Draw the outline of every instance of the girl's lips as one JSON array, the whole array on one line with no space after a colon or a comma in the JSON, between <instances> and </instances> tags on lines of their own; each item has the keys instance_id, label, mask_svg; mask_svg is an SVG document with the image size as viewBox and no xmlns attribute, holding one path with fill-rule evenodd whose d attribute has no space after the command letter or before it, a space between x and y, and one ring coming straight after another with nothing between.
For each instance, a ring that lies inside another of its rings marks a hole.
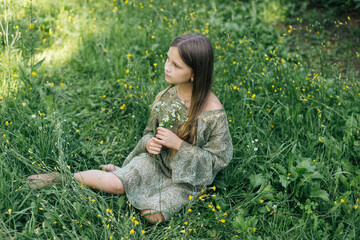
<instances>
[{"instance_id":1,"label":"girl's lips","mask_svg":"<svg viewBox=\"0 0 360 240\"><path fill-rule=\"evenodd\" d=\"M167 74L164 75L168 78L172 78Z\"/></svg>"}]
</instances>

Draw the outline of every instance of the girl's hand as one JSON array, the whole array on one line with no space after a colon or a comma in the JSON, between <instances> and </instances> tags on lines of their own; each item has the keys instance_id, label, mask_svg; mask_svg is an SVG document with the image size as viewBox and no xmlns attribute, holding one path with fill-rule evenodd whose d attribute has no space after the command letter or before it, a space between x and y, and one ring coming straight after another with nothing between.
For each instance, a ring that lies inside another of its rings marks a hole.
<instances>
[{"instance_id":1,"label":"girl's hand","mask_svg":"<svg viewBox=\"0 0 360 240\"><path fill-rule=\"evenodd\" d=\"M100 165L99 167L104 169L108 171L114 171L120 168L121 167L116 166L112 164L109 164L105 165Z\"/></svg>"},{"instance_id":2,"label":"girl's hand","mask_svg":"<svg viewBox=\"0 0 360 240\"><path fill-rule=\"evenodd\" d=\"M158 132L156 135L155 143L157 143L172 149L179 150L182 142L183 140L180 138L173 132L172 131L162 127L159 127L157 128Z\"/></svg>"},{"instance_id":3,"label":"girl's hand","mask_svg":"<svg viewBox=\"0 0 360 240\"><path fill-rule=\"evenodd\" d=\"M157 139L154 137L150 139L146 142L146 150L151 154L157 155L160 154L160 153L162 146L161 144L156 142Z\"/></svg>"}]
</instances>

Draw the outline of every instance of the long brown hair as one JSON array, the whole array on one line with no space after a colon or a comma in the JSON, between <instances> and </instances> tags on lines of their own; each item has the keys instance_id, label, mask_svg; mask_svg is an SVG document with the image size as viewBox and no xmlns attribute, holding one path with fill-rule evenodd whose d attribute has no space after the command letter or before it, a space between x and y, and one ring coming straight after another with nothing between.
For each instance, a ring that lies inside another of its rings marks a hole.
<instances>
[{"instance_id":1,"label":"long brown hair","mask_svg":"<svg viewBox=\"0 0 360 240\"><path fill-rule=\"evenodd\" d=\"M185 64L187 64L193 71L194 76L191 102L187 121L178 129L177 133L180 138L194 145L196 144L197 124L197 120L204 108L207 99L212 89L212 80L214 60L214 55L212 45L208 38L203 35L192 33L177 37L172 43L170 47L177 47L180 55Z\"/></svg>"}]
</instances>

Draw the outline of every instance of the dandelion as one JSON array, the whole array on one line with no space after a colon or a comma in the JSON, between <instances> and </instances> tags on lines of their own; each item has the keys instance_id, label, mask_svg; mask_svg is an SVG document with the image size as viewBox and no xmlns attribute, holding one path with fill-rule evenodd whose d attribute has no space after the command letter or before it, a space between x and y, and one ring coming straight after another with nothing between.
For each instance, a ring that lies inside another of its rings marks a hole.
<instances>
[{"instance_id":1,"label":"dandelion","mask_svg":"<svg viewBox=\"0 0 360 240\"><path fill-rule=\"evenodd\" d=\"M225 223L227 221L225 219L221 219L220 221L221 223Z\"/></svg>"},{"instance_id":2,"label":"dandelion","mask_svg":"<svg viewBox=\"0 0 360 240\"><path fill-rule=\"evenodd\" d=\"M133 228L131 231L130 229L130 234L134 234L135 232L135 230Z\"/></svg>"},{"instance_id":3,"label":"dandelion","mask_svg":"<svg viewBox=\"0 0 360 240\"><path fill-rule=\"evenodd\" d=\"M189 196L189 200L192 200L193 197L190 195Z\"/></svg>"},{"instance_id":4,"label":"dandelion","mask_svg":"<svg viewBox=\"0 0 360 240\"><path fill-rule=\"evenodd\" d=\"M253 228L253 230L255 233L257 229L255 228Z\"/></svg>"},{"instance_id":5,"label":"dandelion","mask_svg":"<svg viewBox=\"0 0 360 240\"><path fill-rule=\"evenodd\" d=\"M256 94L253 94L252 97L253 100L256 96Z\"/></svg>"},{"instance_id":6,"label":"dandelion","mask_svg":"<svg viewBox=\"0 0 360 240\"><path fill-rule=\"evenodd\" d=\"M216 186L214 186L212 187L213 191L216 191Z\"/></svg>"},{"instance_id":7,"label":"dandelion","mask_svg":"<svg viewBox=\"0 0 360 240\"><path fill-rule=\"evenodd\" d=\"M260 200L260 203L263 203L264 201L265 200Z\"/></svg>"},{"instance_id":8,"label":"dandelion","mask_svg":"<svg viewBox=\"0 0 360 240\"><path fill-rule=\"evenodd\" d=\"M192 212L192 209L190 208L189 207L188 212Z\"/></svg>"},{"instance_id":9,"label":"dandelion","mask_svg":"<svg viewBox=\"0 0 360 240\"><path fill-rule=\"evenodd\" d=\"M37 73L36 72L32 72L33 77L34 76L37 76Z\"/></svg>"},{"instance_id":10,"label":"dandelion","mask_svg":"<svg viewBox=\"0 0 360 240\"><path fill-rule=\"evenodd\" d=\"M340 200L342 204L343 203L346 201L343 199Z\"/></svg>"},{"instance_id":11,"label":"dandelion","mask_svg":"<svg viewBox=\"0 0 360 240\"><path fill-rule=\"evenodd\" d=\"M145 230L143 230L140 232L144 235L145 234Z\"/></svg>"},{"instance_id":12,"label":"dandelion","mask_svg":"<svg viewBox=\"0 0 360 240\"><path fill-rule=\"evenodd\" d=\"M13 77L17 78L19 76L15 73L14 72Z\"/></svg>"},{"instance_id":13,"label":"dandelion","mask_svg":"<svg viewBox=\"0 0 360 240\"><path fill-rule=\"evenodd\" d=\"M135 226L139 224L139 221L135 220L134 223Z\"/></svg>"},{"instance_id":14,"label":"dandelion","mask_svg":"<svg viewBox=\"0 0 360 240\"><path fill-rule=\"evenodd\" d=\"M127 70L126 69L125 74L127 74L131 71Z\"/></svg>"},{"instance_id":15,"label":"dandelion","mask_svg":"<svg viewBox=\"0 0 360 240\"><path fill-rule=\"evenodd\" d=\"M354 210L355 210L359 207L357 205L354 205Z\"/></svg>"},{"instance_id":16,"label":"dandelion","mask_svg":"<svg viewBox=\"0 0 360 240\"><path fill-rule=\"evenodd\" d=\"M335 206L337 203L337 201L334 201Z\"/></svg>"}]
</instances>

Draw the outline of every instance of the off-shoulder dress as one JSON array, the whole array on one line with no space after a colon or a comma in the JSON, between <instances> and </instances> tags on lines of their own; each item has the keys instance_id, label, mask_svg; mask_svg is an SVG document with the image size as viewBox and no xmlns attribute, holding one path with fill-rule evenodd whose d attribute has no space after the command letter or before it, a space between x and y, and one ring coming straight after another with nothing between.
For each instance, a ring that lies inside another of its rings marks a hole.
<instances>
[{"instance_id":1,"label":"off-shoulder dress","mask_svg":"<svg viewBox=\"0 0 360 240\"><path fill-rule=\"evenodd\" d=\"M179 125L185 120L189 110L183 102L178 98L176 87L172 87L157 101L153 103L150 117L144 132L143 136L133 150L128 156L121 167L113 172L123 183L128 201L136 208L140 210L151 209L155 210L163 214L165 220L168 220L185 205L189 202L189 195L194 196L199 196L204 188L212 183L217 173L228 165L232 158L233 148L231 137L229 130L227 117L224 109L209 110L202 112L197 121L197 133L196 144L192 145L187 142L183 141L179 150L171 157L167 148L163 147L160 154L156 156L148 153L145 147L146 141L155 136L159 125L164 124L164 120L169 119L168 115L174 114L176 108L176 119L170 116L170 120L175 119L169 128L175 132ZM161 109L165 107L168 109Z\"/></svg>"}]
</instances>

